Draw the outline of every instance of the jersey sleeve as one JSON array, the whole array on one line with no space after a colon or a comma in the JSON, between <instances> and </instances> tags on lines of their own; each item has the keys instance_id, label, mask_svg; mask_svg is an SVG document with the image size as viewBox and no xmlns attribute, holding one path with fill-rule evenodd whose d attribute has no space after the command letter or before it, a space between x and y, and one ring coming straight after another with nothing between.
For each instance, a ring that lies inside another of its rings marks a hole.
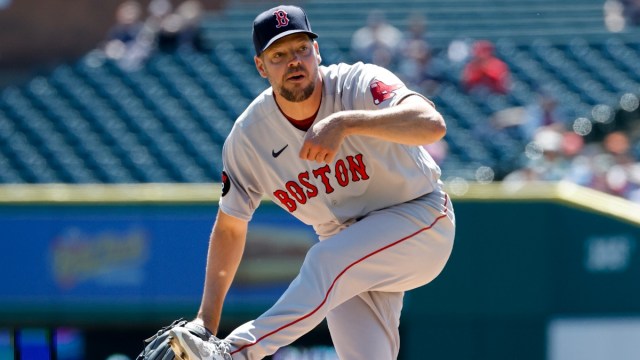
<instances>
[{"instance_id":1,"label":"jersey sleeve","mask_svg":"<svg viewBox=\"0 0 640 360\"><path fill-rule=\"evenodd\" d=\"M342 87L343 105L346 109L373 110L386 108L397 105L401 100L411 95L417 95L424 98L424 96L407 88L405 84L394 74L390 71L378 65L358 63L352 67L350 72L343 79ZM428 101L432 104L432 102L425 98Z\"/></svg>"},{"instance_id":2,"label":"jersey sleeve","mask_svg":"<svg viewBox=\"0 0 640 360\"><path fill-rule=\"evenodd\" d=\"M219 207L224 213L246 221L251 220L253 214L258 207L262 198L263 190L252 167L247 164L252 164L250 152L253 148L239 136L229 136L225 142L222 153L223 162L222 187L222 195L219 202Z\"/></svg>"}]
</instances>

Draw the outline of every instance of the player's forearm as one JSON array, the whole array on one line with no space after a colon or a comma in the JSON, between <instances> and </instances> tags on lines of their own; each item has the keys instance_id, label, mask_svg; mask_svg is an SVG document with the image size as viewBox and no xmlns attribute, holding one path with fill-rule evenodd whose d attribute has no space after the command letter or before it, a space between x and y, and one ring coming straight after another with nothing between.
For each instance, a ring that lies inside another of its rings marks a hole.
<instances>
[{"instance_id":1,"label":"player's forearm","mask_svg":"<svg viewBox=\"0 0 640 360\"><path fill-rule=\"evenodd\" d=\"M217 221L211 235L207 259L207 263L203 296L200 308L198 312L198 317L209 330L216 334L218 330L220 318L222 311L224 300L239 266L243 254L246 236L246 229L230 229L223 226L219 226Z\"/></svg>"},{"instance_id":2,"label":"player's forearm","mask_svg":"<svg viewBox=\"0 0 640 360\"><path fill-rule=\"evenodd\" d=\"M370 136L393 142L411 145L420 145L432 143L441 139L446 134L446 125L441 115L430 105L425 102L407 101L396 106L380 110L344 111L340 115L345 127L344 132L346 136L353 135L361 135Z\"/></svg>"}]
</instances>

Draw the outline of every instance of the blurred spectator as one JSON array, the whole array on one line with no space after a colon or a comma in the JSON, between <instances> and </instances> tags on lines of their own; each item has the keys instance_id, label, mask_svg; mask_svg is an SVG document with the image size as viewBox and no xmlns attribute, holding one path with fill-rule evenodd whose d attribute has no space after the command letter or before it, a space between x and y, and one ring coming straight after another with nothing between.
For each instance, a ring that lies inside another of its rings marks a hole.
<instances>
[{"instance_id":1,"label":"blurred spectator","mask_svg":"<svg viewBox=\"0 0 640 360\"><path fill-rule=\"evenodd\" d=\"M606 165L603 173L597 173L592 187L596 187L603 191L623 197L629 198L632 192L637 191L640 185L637 181L638 177L638 167L640 164L633 156L631 152L631 144L629 138L625 133L618 131L610 133L606 136L602 144L604 152L600 155L607 164Z\"/></svg>"},{"instance_id":2,"label":"blurred spectator","mask_svg":"<svg viewBox=\"0 0 640 360\"><path fill-rule=\"evenodd\" d=\"M604 21L606 28L611 32L619 32L623 31L626 25L626 21L624 17L624 6L620 0L606 0L603 5Z\"/></svg>"},{"instance_id":3,"label":"blurred spectator","mask_svg":"<svg viewBox=\"0 0 640 360\"><path fill-rule=\"evenodd\" d=\"M486 40L475 41L473 47L472 56L468 63L464 67L461 80L464 88L468 91L485 91L496 94L507 94L510 86L510 70L505 62L495 56L493 43Z\"/></svg>"},{"instance_id":4,"label":"blurred spectator","mask_svg":"<svg viewBox=\"0 0 640 360\"><path fill-rule=\"evenodd\" d=\"M443 73L447 79L453 82L460 82L464 67L468 61L470 56L473 40L468 38L457 38L450 41L446 49L446 55L447 65L442 69L446 69Z\"/></svg>"},{"instance_id":5,"label":"blurred spectator","mask_svg":"<svg viewBox=\"0 0 640 360\"><path fill-rule=\"evenodd\" d=\"M533 141L536 133L549 127L561 132L567 130L570 118L560 106L557 98L548 90L542 89L537 92L535 97L531 103L525 106L519 106L506 108L496 112L490 117L490 122L493 128L507 133L513 138L520 139L527 142Z\"/></svg>"},{"instance_id":6,"label":"blurred spectator","mask_svg":"<svg viewBox=\"0 0 640 360\"><path fill-rule=\"evenodd\" d=\"M398 69L398 74L408 86L420 91L426 95L433 94L436 90L440 81L442 81L441 66L435 58L434 60L432 49L427 39L427 23L425 17L419 14L409 16L408 23L408 28L404 35L400 50L402 55L399 60Z\"/></svg>"},{"instance_id":7,"label":"blurred spectator","mask_svg":"<svg viewBox=\"0 0 640 360\"><path fill-rule=\"evenodd\" d=\"M543 89L538 91L536 99L531 103L525 107L522 122L520 126L521 135L525 140L530 141L533 139L536 132L543 128L552 127L559 131L563 131L567 128L568 116L559 106L558 101L550 91Z\"/></svg>"},{"instance_id":8,"label":"blurred spectator","mask_svg":"<svg viewBox=\"0 0 640 360\"><path fill-rule=\"evenodd\" d=\"M631 27L640 26L640 0L606 0L603 7L605 25L609 31L616 32L621 32L627 27Z\"/></svg>"},{"instance_id":9,"label":"blurred spectator","mask_svg":"<svg viewBox=\"0 0 640 360\"><path fill-rule=\"evenodd\" d=\"M624 6L624 12L625 18L627 22L630 26L640 26L640 0L623 0Z\"/></svg>"},{"instance_id":10,"label":"blurred spectator","mask_svg":"<svg viewBox=\"0 0 640 360\"><path fill-rule=\"evenodd\" d=\"M620 107L615 111L613 122L618 129L627 133L633 141L640 141L640 96L632 93L627 93L622 96L620 100ZM637 156L640 156L639 152ZM638 142L639 146L640 142Z\"/></svg>"},{"instance_id":11,"label":"blurred spectator","mask_svg":"<svg viewBox=\"0 0 640 360\"><path fill-rule=\"evenodd\" d=\"M112 58L118 59L122 57L134 43L143 25L141 18L142 10L140 3L134 0L129 0L122 3L117 7L115 17L115 23L108 32L105 46L105 50L108 56Z\"/></svg>"},{"instance_id":12,"label":"blurred spectator","mask_svg":"<svg viewBox=\"0 0 640 360\"><path fill-rule=\"evenodd\" d=\"M402 40L402 32L394 26L388 23L384 14L381 10L372 10L369 14L367 20L367 24L363 27L355 31L352 36L351 47L352 55L358 60L375 64L385 67L394 67L397 54L399 53L399 46Z\"/></svg>"},{"instance_id":13,"label":"blurred spectator","mask_svg":"<svg viewBox=\"0 0 640 360\"><path fill-rule=\"evenodd\" d=\"M585 137L586 141L591 142L603 142L606 136L611 133L617 131L624 132L629 138L632 145L632 152L636 152L636 156L640 156L640 96L630 93L621 96L620 105L617 109L611 109L613 114L611 118L604 121L596 121L592 122L592 129Z\"/></svg>"},{"instance_id":14,"label":"blurred spectator","mask_svg":"<svg viewBox=\"0 0 640 360\"><path fill-rule=\"evenodd\" d=\"M527 145L524 155L524 165L508 174L502 181L507 182L548 181L567 181L584 186L590 186L593 176L593 172L590 158L584 155L585 144L582 137L571 131L565 131L553 128L543 128L535 134L533 141Z\"/></svg>"},{"instance_id":15,"label":"blurred spectator","mask_svg":"<svg viewBox=\"0 0 640 360\"><path fill-rule=\"evenodd\" d=\"M185 50L189 51L198 50L202 50L200 21L202 16L203 8L199 0L187 0L180 4L173 13L169 14L162 19L161 27L158 36L158 45L159 49L164 51Z\"/></svg>"},{"instance_id":16,"label":"blurred spectator","mask_svg":"<svg viewBox=\"0 0 640 360\"><path fill-rule=\"evenodd\" d=\"M568 181L600 191L625 198L640 203L640 160L633 150L632 143L627 133L620 131L615 131L608 134L601 141L585 143L583 137L571 131L550 127L544 127L535 133L533 141L527 145L525 163L523 167L508 174L502 181L507 182L548 181Z\"/></svg>"},{"instance_id":17,"label":"blurred spectator","mask_svg":"<svg viewBox=\"0 0 640 360\"><path fill-rule=\"evenodd\" d=\"M472 41L469 39L453 39L449 44L447 48L447 59L455 64L464 64L468 59L470 55L470 49Z\"/></svg>"},{"instance_id":18,"label":"blurred spectator","mask_svg":"<svg viewBox=\"0 0 640 360\"><path fill-rule=\"evenodd\" d=\"M563 143L564 139L563 133L554 129L544 129L537 133L534 140L528 145L525 153L526 159L526 163L522 169L516 170L505 177L503 181L531 181L535 180L546 181L559 181L564 179L569 172L571 158L565 155Z\"/></svg>"},{"instance_id":19,"label":"blurred spectator","mask_svg":"<svg viewBox=\"0 0 640 360\"><path fill-rule=\"evenodd\" d=\"M133 0L129 0L121 5L125 10L124 13L130 14L125 19L132 22L135 17L136 28L135 35L132 39L128 41L124 47L114 45L113 41L108 41L105 51L107 56L116 60L121 67L126 70L137 70L151 54L157 49L159 35L172 12L173 8L170 0L151 0L148 5L147 9L149 14L145 20L141 22L139 20L141 10L138 3ZM117 12L117 21L116 28L124 28L121 24L120 11L120 7ZM135 8L137 12L132 11Z\"/></svg>"},{"instance_id":20,"label":"blurred spectator","mask_svg":"<svg viewBox=\"0 0 640 360\"><path fill-rule=\"evenodd\" d=\"M118 65L126 70L134 70L140 67L145 60L154 50L156 46L156 39L160 26L161 21L171 9L171 3L167 0L153 0L149 3L148 10L150 14L144 21L140 20L142 12L141 4L134 0L128 0L120 5L117 9L116 14L116 23L108 35L108 41L104 48L105 53L108 57L117 61Z\"/></svg>"}]
</instances>

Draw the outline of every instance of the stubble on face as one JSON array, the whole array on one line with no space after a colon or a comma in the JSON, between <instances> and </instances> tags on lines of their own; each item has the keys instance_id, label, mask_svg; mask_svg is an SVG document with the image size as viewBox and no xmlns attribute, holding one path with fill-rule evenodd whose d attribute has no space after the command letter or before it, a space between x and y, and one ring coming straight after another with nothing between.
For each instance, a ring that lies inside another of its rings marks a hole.
<instances>
[{"instance_id":1,"label":"stubble on face","mask_svg":"<svg viewBox=\"0 0 640 360\"><path fill-rule=\"evenodd\" d=\"M268 79L274 91L277 95L290 102L302 102L310 98L313 94L316 88L316 80L317 74L311 74L306 67L311 67L317 72L317 67L310 63L310 56L317 56L314 44L307 35L301 34L294 34L275 43L269 52L266 51L259 56L263 64L264 77ZM295 66L286 68L283 75L276 75L280 72L276 69L285 65L283 56L287 56L285 52L293 51L298 52L299 62ZM289 50L286 46L297 47L295 50ZM295 75L300 75L304 78L295 79ZM273 68L273 72L269 70L272 70L268 64L272 64ZM286 43L291 41L291 46ZM304 45L306 49L301 48ZM308 53L304 50L308 49Z\"/></svg>"},{"instance_id":2,"label":"stubble on face","mask_svg":"<svg viewBox=\"0 0 640 360\"><path fill-rule=\"evenodd\" d=\"M308 72L304 70L303 66L299 66L291 69L285 75L283 81L283 85L279 89L278 94L288 101L293 102L301 102L307 100L311 96L315 89L315 82L311 81L307 86L301 88L294 85L292 88L287 88L286 83L286 77L291 73L301 71L305 73L305 76L308 76Z\"/></svg>"}]
</instances>

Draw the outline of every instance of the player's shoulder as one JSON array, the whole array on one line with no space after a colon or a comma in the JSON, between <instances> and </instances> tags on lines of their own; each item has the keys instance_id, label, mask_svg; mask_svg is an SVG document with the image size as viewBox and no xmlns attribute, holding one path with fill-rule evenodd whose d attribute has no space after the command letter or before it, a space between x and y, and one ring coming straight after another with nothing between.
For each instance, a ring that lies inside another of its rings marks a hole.
<instances>
[{"instance_id":1,"label":"player's shoulder","mask_svg":"<svg viewBox=\"0 0 640 360\"><path fill-rule=\"evenodd\" d=\"M380 66L374 64L359 62L351 64L341 63L321 67L326 80L337 83L344 86L349 84L360 83L367 84L378 78L387 78L394 75L390 71Z\"/></svg>"},{"instance_id":2,"label":"player's shoulder","mask_svg":"<svg viewBox=\"0 0 640 360\"><path fill-rule=\"evenodd\" d=\"M266 89L253 100L238 117L235 122L234 127L239 127L244 128L253 126L256 124L264 124L268 123L270 118L272 118L277 111L277 107L274 100L272 88Z\"/></svg>"},{"instance_id":3,"label":"player's shoulder","mask_svg":"<svg viewBox=\"0 0 640 360\"><path fill-rule=\"evenodd\" d=\"M342 76L358 74L368 70L374 70L375 65L370 64L366 64L362 62L351 63L353 64L343 63L339 63L333 64L326 66L322 66L321 68L325 76L334 77L340 77Z\"/></svg>"}]
</instances>

